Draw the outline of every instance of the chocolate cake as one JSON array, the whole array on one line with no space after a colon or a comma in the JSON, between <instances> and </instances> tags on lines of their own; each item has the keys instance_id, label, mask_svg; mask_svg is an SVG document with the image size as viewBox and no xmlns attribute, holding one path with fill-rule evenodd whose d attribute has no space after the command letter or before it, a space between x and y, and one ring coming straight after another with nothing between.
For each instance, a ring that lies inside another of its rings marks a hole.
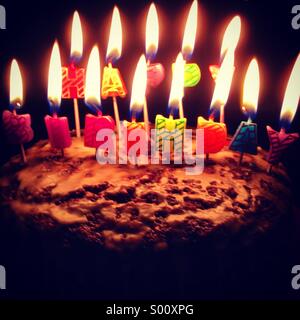
<instances>
[{"instance_id":1,"label":"chocolate cake","mask_svg":"<svg viewBox=\"0 0 300 320\"><path fill-rule=\"evenodd\" d=\"M72 146L65 151L65 158L57 151L51 150L47 141L39 141L27 151L28 163L23 166L17 156L13 158L1 169L1 238L11 243L4 250L15 250L16 261L24 265L19 273L18 286L23 288L19 294L47 297L148 298L191 298L223 296L229 294L239 294L240 276L255 264L264 264L272 250L270 246L271 234L280 231L291 204L288 178L283 167L276 168L272 175L268 174L264 151L259 149L259 155L245 155L243 164L239 166L239 155L226 149L207 160L202 175L187 176L183 165L149 165L145 166L123 165L99 165L95 159L95 151L84 147L81 139L73 138ZM33 286L30 276L36 280Z\"/></svg>"}]
</instances>

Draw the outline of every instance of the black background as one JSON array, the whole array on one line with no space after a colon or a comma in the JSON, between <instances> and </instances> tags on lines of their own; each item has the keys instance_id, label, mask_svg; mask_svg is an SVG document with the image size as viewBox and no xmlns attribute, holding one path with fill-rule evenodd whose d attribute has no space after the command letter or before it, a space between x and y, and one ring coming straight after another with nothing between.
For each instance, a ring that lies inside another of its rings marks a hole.
<instances>
[{"instance_id":1,"label":"black background","mask_svg":"<svg viewBox=\"0 0 300 320\"><path fill-rule=\"evenodd\" d=\"M150 1L117 1L113 2L85 1L46 1L40 2L11 0L3 3L7 11L7 30L0 30L1 55L0 64L0 78L2 84L0 88L0 111L7 108L9 103L8 72L11 59L15 56L21 65L25 84L25 103L21 113L31 113L36 140L46 137L43 118L49 111L47 100L47 81L50 52L55 39L59 40L63 62L66 66L69 62L70 40L70 26L74 10L79 10L84 27L84 55L80 65L86 66L89 53L95 42L100 46L102 67L104 62L113 5L117 4L121 12L123 28L123 54L118 64L130 93L134 69L140 54L144 52L145 20ZM279 117L284 93L290 71L299 51L300 30L293 30L291 23L292 17L291 8L297 3L287 1L271 2L248 0L215 1L201 0L200 4L198 30L194 53L191 61L196 62L200 65L202 73L201 84L194 88L187 89L184 101L184 109L190 126L196 127L197 115L207 115L214 87L208 70L208 66L219 62L219 53L224 30L227 24L236 13L242 16L242 36L236 54L236 71L229 100L226 107L226 123L232 135L240 122L244 118L240 110L241 88L246 69L253 56L257 57L261 72L261 88L257 119L259 131L259 144L267 149L268 143L265 126L269 124L275 129L279 129ZM171 80L171 64L180 50L185 22L191 1L171 1L162 0L156 2L160 20L160 43L156 60L165 66L167 77L161 86L151 92L148 98L149 115L152 122L157 113L166 114ZM289 167L294 169L293 176L300 177L299 170L297 170L299 143L295 143L288 153ZM2 162L19 149L6 145L5 139L1 133L0 146ZM122 120L128 118L130 94L118 103ZM60 112L69 116L70 126L74 127L72 102L64 101ZM111 101L107 100L101 102L105 113L113 114ZM299 111L292 125L291 131L298 131L300 120ZM81 123L83 123L84 115L88 111L84 103L80 102Z\"/></svg>"},{"instance_id":2,"label":"black background","mask_svg":"<svg viewBox=\"0 0 300 320\"><path fill-rule=\"evenodd\" d=\"M50 53L55 39L59 40L63 61L66 66L69 62L70 40L70 26L74 9L79 11L84 26L84 55L80 65L86 66L89 53L95 42L100 46L101 62L103 68L113 4L119 5L123 26L123 53L118 65L130 93L133 73L138 59L144 51L145 20L150 1L58 1L54 0L41 2L8 0L1 3L7 9L7 30L0 30L0 111L7 109L9 104L8 79L9 64L12 58L17 58L22 67L22 71L25 82L25 103L21 113L30 113L35 134L35 141L47 137L43 118L49 111L47 99L47 81ZM293 30L291 23L292 18L291 9L298 2L290 1L283 1L274 2L246 0L200 0L198 33L194 53L191 61L199 63L202 73L201 83L195 88L187 89L184 101L184 109L190 126L196 127L197 115L207 115L214 87L214 83L209 75L208 66L219 62L219 55L222 38L226 25L236 13L242 17L242 36L236 54L236 71L229 100L225 110L225 120L230 134L234 133L240 121L244 120L240 107L242 81L248 65L253 56L257 57L261 72L261 90L257 118L260 145L268 149L268 140L265 127L269 124L278 131L280 110L289 74L299 51L300 30ZM161 33L159 49L156 60L165 66L167 77L160 87L152 91L148 98L150 121L154 120L156 113L167 114L167 105L171 81L171 65L180 50L185 22L191 1L177 1L157 0L156 4L158 9ZM298 185L300 177L300 142L296 142L287 152L284 159L293 181L293 191L298 194ZM6 144L4 135L0 132L0 162L4 163L13 154L18 152L18 147L13 147ZM124 99L118 101L121 119L129 118L130 94ZM74 128L72 102L63 101L60 115L68 115L70 126ZM113 115L111 100L101 101L105 113ZM298 112L291 127L291 132L299 132L300 112ZM80 104L81 124L88 109L81 100Z\"/></svg>"}]
</instances>

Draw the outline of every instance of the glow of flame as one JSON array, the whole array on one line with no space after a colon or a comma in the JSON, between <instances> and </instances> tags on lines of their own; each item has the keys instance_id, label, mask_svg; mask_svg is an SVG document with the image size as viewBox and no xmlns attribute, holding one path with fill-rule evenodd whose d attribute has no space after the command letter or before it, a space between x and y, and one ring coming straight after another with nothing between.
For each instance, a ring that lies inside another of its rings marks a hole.
<instances>
[{"instance_id":1,"label":"glow of flame","mask_svg":"<svg viewBox=\"0 0 300 320\"><path fill-rule=\"evenodd\" d=\"M51 107L59 107L61 102L62 90L62 77L61 60L59 47L57 42L55 42L52 51L50 61L48 79L48 100Z\"/></svg>"},{"instance_id":2,"label":"glow of flame","mask_svg":"<svg viewBox=\"0 0 300 320\"><path fill-rule=\"evenodd\" d=\"M111 60L115 60L119 59L122 53L122 28L120 15L119 10L115 5L113 12L112 20L111 24L110 33L107 50L106 58L109 62Z\"/></svg>"},{"instance_id":3,"label":"glow of flame","mask_svg":"<svg viewBox=\"0 0 300 320\"><path fill-rule=\"evenodd\" d=\"M169 100L169 109L174 109L172 108L178 109L181 103L184 96L184 70L185 62L183 58L182 53L179 53L178 55L174 66L172 83L171 88Z\"/></svg>"},{"instance_id":4,"label":"glow of flame","mask_svg":"<svg viewBox=\"0 0 300 320\"><path fill-rule=\"evenodd\" d=\"M83 39L82 28L79 15L77 11L75 11L73 17L72 27L71 38L71 58L75 60L75 59L79 60L82 56L83 50Z\"/></svg>"},{"instance_id":5,"label":"glow of flame","mask_svg":"<svg viewBox=\"0 0 300 320\"><path fill-rule=\"evenodd\" d=\"M182 53L185 59L186 59L192 55L194 48L196 35L197 27L198 8L198 4L197 0L194 0L191 6L187 20L185 28L182 46Z\"/></svg>"},{"instance_id":6,"label":"glow of flame","mask_svg":"<svg viewBox=\"0 0 300 320\"><path fill-rule=\"evenodd\" d=\"M211 104L211 108L216 108L220 109L221 107L226 105L229 95L233 76L234 72L234 52L231 50L226 53L226 54L219 71L212 100Z\"/></svg>"},{"instance_id":7,"label":"glow of flame","mask_svg":"<svg viewBox=\"0 0 300 320\"><path fill-rule=\"evenodd\" d=\"M97 110L101 104L100 89L101 84L100 83L100 75L101 71L100 66L100 61L99 50L97 46L95 45L92 50L90 54L88 63L86 71L85 97L85 104Z\"/></svg>"},{"instance_id":8,"label":"glow of flame","mask_svg":"<svg viewBox=\"0 0 300 320\"><path fill-rule=\"evenodd\" d=\"M241 20L239 16L235 16L230 22L227 27L224 34L221 49L221 58L223 58L226 52L230 50L235 51L236 48L240 38L241 30Z\"/></svg>"},{"instance_id":9,"label":"glow of flame","mask_svg":"<svg viewBox=\"0 0 300 320\"><path fill-rule=\"evenodd\" d=\"M23 104L23 88L22 77L20 69L18 64L16 60L14 59L11 64L10 73L10 105L15 108L20 108Z\"/></svg>"},{"instance_id":10,"label":"glow of flame","mask_svg":"<svg viewBox=\"0 0 300 320\"><path fill-rule=\"evenodd\" d=\"M142 55L138 61L133 80L131 99L130 103L130 107L131 111L137 113L142 111L145 101L145 97L147 85L147 65L145 55Z\"/></svg>"},{"instance_id":11,"label":"glow of flame","mask_svg":"<svg viewBox=\"0 0 300 320\"><path fill-rule=\"evenodd\" d=\"M148 16L147 14L146 29L146 54L147 58L153 58L156 54L158 49L159 37L159 27L158 16L156 8L154 3L152 3L149 9Z\"/></svg>"},{"instance_id":12,"label":"glow of flame","mask_svg":"<svg viewBox=\"0 0 300 320\"><path fill-rule=\"evenodd\" d=\"M285 121L291 124L295 115L299 103L300 93L300 86L299 88L300 80L300 53L297 58L291 73L285 93L280 117L281 121Z\"/></svg>"},{"instance_id":13,"label":"glow of flame","mask_svg":"<svg viewBox=\"0 0 300 320\"><path fill-rule=\"evenodd\" d=\"M250 63L245 77L243 91L243 98L242 107L244 112L250 117L254 117L256 113L257 109L259 93L260 85L259 67L256 59L252 59Z\"/></svg>"}]
</instances>

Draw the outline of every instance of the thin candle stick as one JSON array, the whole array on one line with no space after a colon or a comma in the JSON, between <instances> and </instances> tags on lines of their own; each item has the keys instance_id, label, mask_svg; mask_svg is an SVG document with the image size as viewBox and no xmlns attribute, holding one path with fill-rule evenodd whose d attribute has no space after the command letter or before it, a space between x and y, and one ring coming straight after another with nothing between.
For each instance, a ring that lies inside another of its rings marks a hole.
<instances>
[{"instance_id":1,"label":"thin candle stick","mask_svg":"<svg viewBox=\"0 0 300 320\"><path fill-rule=\"evenodd\" d=\"M179 104L179 116L180 118L184 118L183 104L181 99L180 101Z\"/></svg>"},{"instance_id":2,"label":"thin candle stick","mask_svg":"<svg viewBox=\"0 0 300 320\"><path fill-rule=\"evenodd\" d=\"M113 104L115 119L117 128L117 132L119 136L120 134L120 120L118 108L117 99L114 95L112 98L113 100ZM108 64L109 68L112 68L112 64L111 62Z\"/></svg>"},{"instance_id":3,"label":"thin candle stick","mask_svg":"<svg viewBox=\"0 0 300 320\"><path fill-rule=\"evenodd\" d=\"M144 108L143 110L144 118L145 129L148 137L149 134L149 118L148 114L147 101L146 96L144 102Z\"/></svg>"},{"instance_id":4,"label":"thin candle stick","mask_svg":"<svg viewBox=\"0 0 300 320\"><path fill-rule=\"evenodd\" d=\"M224 106L223 104L220 108L220 123L224 123Z\"/></svg>"},{"instance_id":5,"label":"thin candle stick","mask_svg":"<svg viewBox=\"0 0 300 320\"><path fill-rule=\"evenodd\" d=\"M76 137L79 138L80 138L81 134L80 129L80 119L79 114L78 99L74 98L76 99L73 99L74 109L75 124L76 132Z\"/></svg>"}]
</instances>

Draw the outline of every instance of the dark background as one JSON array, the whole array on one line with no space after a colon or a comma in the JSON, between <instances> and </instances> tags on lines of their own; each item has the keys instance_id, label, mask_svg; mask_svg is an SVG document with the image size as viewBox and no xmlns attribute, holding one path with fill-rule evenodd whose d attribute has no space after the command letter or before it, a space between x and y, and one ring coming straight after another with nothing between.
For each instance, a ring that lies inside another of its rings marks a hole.
<instances>
[{"instance_id":1,"label":"dark background","mask_svg":"<svg viewBox=\"0 0 300 320\"><path fill-rule=\"evenodd\" d=\"M21 113L31 113L36 139L47 138L43 118L49 111L47 100L47 82L50 53L55 39L59 40L63 62L66 66L69 62L70 40L70 29L73 12L77 9L82 19L84 31L84 55L80 65L85 67L91 47L96 43L100 46L102 68L104 64L113 4L119 5L123 27L123 54L118 64L130 94L133 75L138 57L144 52L146 15L150 1L68 1L45 1L41 2L9 0L2 2L7 11L7 30L0 30L1 55L0 64L1 89L0 94L0 105L1 111L7 108L9 103L8 73L11 59L17 58L22 67L22 72L25 84L25 103ZM253 56L257 57L261 73L261 88L257 119L260 145L267 148L268 144L265 126L269 124L275 129L279 129L279 115L289 74L299 51L300 30L293 30L291 24L292 17L291 8L298 2L290 1L269 2L250 0L211 1L200 0L198 31L192 62L196 62L201 66L202 78L200 83L196 88L187 89L184 101L184 109L190 126L195 127L198 115L207 115L214 88L214 84L208 70L208 65L218 63L221 43L226 25L236 13L242 17L242 35L236 54L236 71L233 82L231 94L225 110L229 133L233 134L240 121L244 119L240 106L241 90L246 69ZM160 24L160 42L156 62L161 62L165 66L167 77L160 87L152 91L148 98L149 115L152 122L158 112L166 115L171 81L171 65L180 50L185 22L191 1L171 1L162 0L156 1ZM72 102L63 101L60 114L69 116L70 126L74 127ZM122 119L128 118L130 95L119 101L119 108ZM0 141L1 161L5 160L12 149L6 147L4 137ZM105 113L113 114L111 100L101 102ZM298 131L300 120L300 114L298 111L290 131ZM84 115L88 110L81 100L80 105L81 121L83 125ZM298 150L298 144L293 151Z\"/></svg>"},{"instance_id":2,"label":"dark background","mask_svg":"<svg viewBox=\"0 0 300 320\"><path fill-rule=\"evenodd\" d=\"M78 9L82 19L84 31L84 55L80 65L86 66L89 53L95 42L100 46L101 62L103 67L113 6L117 4L121 11L123 27L123 54L118 64L130 93L134 69L140 54L144 52L145 22L150 1L68 1L46 1L40 2L11 0L2 2L7 11L7 30L0 30L1 55L0 64L1 89L0 94L0 105L1 111L8 107L9 101L8 74L10 61L13 57L17 58L22 67L22 71L25 84L25 103L22 112L31 114L36 140L47 137L43 118L49 111L47 100L47 84L49 57L54 40L59 39L63 62L68 65L70 46L70 26L74 10ZM240 98L244 75L249 62L254 55L258 58L261 74L261 88L257 119L259 134L259 144L267 149L268 143L265 126L269 124L275 129L279 129L279 115L285 89L290 71L299 51L300 30L293 30L291 23L292 17L291 8L298 2L290 1L269 2L250 0L215 1L201 0L198 32L194 53L191 61L196 62L200 65L202 73L201 84L194 88L187 89L184 101L184 109L190 125L195 127L198 115L207 115L214 87L208 70L208 66L219 62L219 53L224 30L227 24L236 13L242 16L242 35L236 54L236 71L229 100L226 107L226 122L230 134L233 134L239 123L244 117L240 110ZM166 114L171 80L171 64L180 50L185 22L191 1L174 1L156 0L160 24L160 42L156 61L165 65L167 77L161 86L151 92L148 98L149 115L152 122L157 113ZM4 137L0 136L1 163L19 149L6 145ZM130 94L118 103L122 120L128 118ZM70 126L74 127L72 102L64 101L60 112L69 116ZM102 101L104 113L113 114L111 100ZM290 130L298 132L300 117L298 112ZM80 102L81 123L83 124L84 114L88 111L84 103ZM290 161L297 163L295 158L300 144L296 144L293 148L293 156Z\"/></svg>"},{"instance_id":3,"label":"dark background","mask_svg":"<svg viewBox=\"0 0 300 320\"><path fill-rule=\"evenodd\" d=\"M150 1L75 1L45 1L41 2L9 0L2 2L7 11L7 30L0 30L1 55L0 62L0 111L7 108L9 103L8 78L9 65L12 58L17 58L22 67L22 71L25 84L25 103L21 113L31 113L36 140L47 137L43 118L49 111L47 100L47 84L49 57L54 40L59 39L63 63L67 65L69 61L71 20L74 10L79 10L84 27L84 55L80 65L86 66L89 53L95 42L100 46L102 68L104 64L113 4L119 5L123 27L123 54L118 64L130 93L133 75L138 57L144 52L145 34L145 21ZM268 140L265 128L269 124L275 129L279 129L279 117L284 94L289 74L299 51L300 30L294 30L291 25L292 16L291 9L298 2L292 1L266 1L244 0L215 1L201 0L200 5L197 37L192 61L200 65L202 73L201 84L194 88L187 89L184 101L184 109L190 126L196 127L197 115L207 115L214 88L214 84L208 70L208 66L219 62L219 55L222 38L226 25L236 13L242 16L242 35L236 54L236 69L230 97L225 110L225 120L230 134L234 133L240 121L244 119L240 108L241 90L246 69L253 56L258 58L261 74L261 88L257 119L260 145L268 149ZM156 2L160 24L160 42L156 61L165 65L167 77L161 86L151 92L148 98L150 120L153 121L157 113L166 114L171 81L171 65L180 50L185 22L191 1L173 1L161 0ZM295 192L300 178L299 162L300 158L300 143L296 142L287 152L284 160L293 178ZM0 163L4 162L14 153L18 152L18 148L7 145L1 132L0 145ZM74 128L73 106L71 101L63 101L60 114L69 116L70 126ZM118 102L121 119L128 118L130 95ZM113 114L112 104L109 99L101 102L105 113ZM298 131L300 120L300 112L298 112L290 130ZM80 100L81 125L84 121L84 115L89 110Z\"/></svg>"},{"instance_id":4,"label":"dark background","mask_svg":"<svg viewBox=\"0 0 300 320\"><path fill-rule=\"evenodd\" d=\"M43 118L49 111L47 100L47 83L49 59L54 40L59 39L63 63L67 65L69 61L71 20L74 10L79 10L84 27L84 55L80 65L86 66L89 53L95 42L100 46L102 68L103 68L113 4L117 4L121 12L123 28L123 54L118 64L130 93L133 75L138 57L144 52L146 15L150 1L62 1L46 1L40 2L11 0L2 2L7 11L7 30L0 30L1 55L0 68L1 89L0 94L0 110L7 109L9 102L8 74L10 61L13 57L17 58L22 67L22 71L25 84L25 103L21 113L31 113L36 140L47 137ZM292 17L291 8L298 2L290 1L269 2L250 0L211 1L203 0L200 3L198 30L194 53L191 61L199 63L203 75L200 83L196 88L187 89L184 101L184 109L190 126L195 127L198 115L207 115L214 87L208 69L208 65L218 63L221 43L225 27L235 13L242 16L242 35L236 54L236 69L230 97L225 110L229 133L233 134L240 121L244 119L240 106L241 90L246 69L253 56L258 58L261 74L261 88L257 119L259 134L259 144L268 149L268 141L265 126L270 125L275 129L279 129L279 117L284 93L290 71L299 51L300 30L293 30L291 23ZM151 92L148 98L149 115L152 122L157 113L166 114L171 80L171 65L180 50L185 22L191 1L171 1L161 0L156 2L160 24L160 42L156 61L165 65L167 77L161 86ZM300 144L296 143L287 154L289 168L293 168L293 176L300 179L300 171L297 164L300 159L298 154ZM1 132L0 147L1 152L0 161L5 162L11 154L18 151L17 147L7 146ZM69 116L70 126L74 128L74 122L72 102L63 101L60 114ZM119 108L122 119L128 118L130 95L119 101ZM101 102L105 113L113 114L111 100ZM299 131L300 116L298 111L290 131ZM80 101L81 124L89 109Z\"/></svg>"},{"instance_id":5,"label":"dark background","mask_svg":"<svg viewBox=\"0 0 300 320\"><path fill-rule=\"evenodd\" d=\"M150 1L75 1L45 1L41 2L8 0L1 3L7 9L7 30L0 30L0 113L9 106L8 76L9 66L12 58L17 58L22 68L22 72L25 83L25 103L21 113L30 113L35 134L35 141L47 137L43 118L49 111L47 99L47 82L50 53L55 39L59 40L63 62L66 66L69 62L70 40L70 26L74 10L78 10L82 19L84 31L84 55L80 65L86 66L89 53L95 42L100 46L101 62L103 68L113 4L117 4L121 12L123 28L123 53L118 65L130 93L134 69L139 56L144 52L145 34L145 21ZM257 57L261 73L261 88L257 119L259 135L259 145L268 149L268 140L265 127L269 124L278 131L280 111L289 74L299 51L300 30L293 30L291 24L292 17L291 10L298 1L283 1L273 2L248 0L200 0L198 31L194 53L191 61L199 63L202 73L201 84L194 88L187 89L184 101L184 109L190 126L195 127L199 115L207 116L214 86L208 70L209 64L218 64L221 42L226 25L234 15L239 14L242 19L242 36L236 54L236 69L230 97L225 110L225 120L230 134L234 133L240 121L244 120L240 107L241 90L246 69L253 56ZM167 115L167 105L171 81L171 65L181 48L184 26L191 1L156 0L159 15L160 27L160 42L156 62L161 62L165 67L167 77L160 87L152 91L148 98L149 115L152 123L157 113ZM296 142L287 152L284 159L293 182L293 190L297 202L298 186L300 175L300 142ZM0 162L4 163L13 154L18 153L18 148L6 144L4 134L0 132ZM72 102L63 101L60 115L68 115L70 126L74 129L74 122ZM118 101L121 119L129 118L129 108L130 94L124 99ZM289 268L300 261L288 260L282 254L282 260L287 261L286 274L280 278L284 286L291 287L284 279L290 279ZM105 113L113 115L112 101L106 100L101 102ZM300 112L298 112L291 127L290 132L299 132ZM80 101L81 124L85 114L89 111L82 101ZM268 272L270 268L266 263L264 271ZM28 257L24 257L24 261L31 261ZM274 249L273 256L279 252ZM262 257L266 251L262 250Z\"/></svg>"}]
</instances>

